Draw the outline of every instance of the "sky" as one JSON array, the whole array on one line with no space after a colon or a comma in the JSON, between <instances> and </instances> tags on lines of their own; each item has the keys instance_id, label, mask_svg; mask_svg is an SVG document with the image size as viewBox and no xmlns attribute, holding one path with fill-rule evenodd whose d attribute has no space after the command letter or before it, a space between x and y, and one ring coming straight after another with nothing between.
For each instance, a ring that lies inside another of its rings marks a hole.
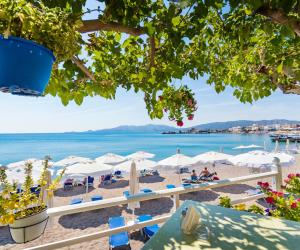
<instances>
[{"instance_id":1,"label":"sky","mask_svg":"<svg viewBox=\"0 0 300 250\"><path fill-rule=\"evenodd\" d=\"M59 98L50 96L36 98L34 97L22 97L9 94L0 93L0 133L28 133L78 131L94 130L115 127L121 125L163 124L168 125L175 126L175 122L171 122L166 118L159 120L151 120L148 115L145 106L142 93L137 94L132 91L127 92L123 89L119 89L115 100L106 100L100 97L87 97L80 107L73 102L66 107L62 105ZM295 95L285 95L278 91L271 96L263 99L252 104L241 104L232 94L233 90L229 88L224 92L217 94L212 86L207 85L205 77L195 81L188 78L184 78L182 83L187 85L195 91L195 95L198 102L198 108L193 121L188 121L184 120L184 126L187 127L204 123L220 121L238 120L242 119L253 120L285 118L286 119L300 120L300 112L297 111L300 106L300 97ZM88 7L94 10L96 1L88 0ZM95 18L98 13L92 13L90 18Z\"/></svg>"},{"instance_id":2,"label":"sky","mask_svg":"<svg viewBox=\"0 0 300 250\"><path fill-rule=\"evenodd\" d=\"M115 127L121 125L163 124L175 126L175 122L170 122L167 118L151 120L148 116L143 99L143 93L136 94L132 91L127 92L123 89L119 89L115 100L106 100L100 97L87 97L80 107L73 102L67 106L63 106L59 98L50 96L42 97L22 97L9 94L0 93L0 111L1 115L0 124L0 133L58 132L95 130L99 129ZM184 120L184 125L187 127L209 122L236 120L244 119L251 120L272 119L283 118L287 119L300 120L300 112L297 111L300 106L300 100L299 96L293 95L285 95L278 91L271 96L258 101L253 104L242 104L236 98L232 96L232 89L227 89L224 93L217 94L212 86L206 85L204 77L195 82L187 77L182 83L189 85L195 92L195 95L198 102L198 108L193 121Z\"/></svg>"}]
</instances>

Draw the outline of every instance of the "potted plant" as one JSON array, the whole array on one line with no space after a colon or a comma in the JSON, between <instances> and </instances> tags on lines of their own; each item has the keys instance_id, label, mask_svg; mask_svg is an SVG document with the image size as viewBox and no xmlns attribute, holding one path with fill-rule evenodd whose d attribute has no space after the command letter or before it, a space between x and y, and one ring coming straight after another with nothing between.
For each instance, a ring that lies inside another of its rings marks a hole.
<instances>
[{"instance_id":1,"label":"potted plant","mask_svg":"<svg viewBox=\"0 0 300 250\"><path fill-rule=\"evenodd\" d=\"M55 189L64 173L64 169L61 173L52 183L50 182L51 176L49 176L49 157L45 157L37 188L33 189L34 182L32 176L32 170L33 166L31 162L27 162L25 165L25 180L20 190L16 182L10 183L7 179L6 170L5 166L0 168L0 222L5 225L8 224L12 238L17 243L24 243L35 239L42 235L48 222L47 207L47 200L52 197L54 189Z\"/></svg>"},{"instance_id":2,"label":"potted plant","mask_svg":"<svg viewBox=\"0 0 300 250\"><path fill-rule=\"evenodd\" d=\"M53 64L56 60L56 64L65 60L69 59L81 49L78 42L81 37L77 29L80 24L72 14L71 9L51 8L46 7L41 1L12 0L0 0L0 90L4 92L8 92L13 94L38 96L42 95L50 79Z\"/></svg>"}]
</instances>

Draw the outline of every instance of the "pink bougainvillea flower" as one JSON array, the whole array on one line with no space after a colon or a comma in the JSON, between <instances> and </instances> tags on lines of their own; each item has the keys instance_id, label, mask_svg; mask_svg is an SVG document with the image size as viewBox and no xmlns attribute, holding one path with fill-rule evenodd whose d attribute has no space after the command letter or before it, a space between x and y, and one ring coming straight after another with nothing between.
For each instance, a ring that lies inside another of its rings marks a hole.
<instances>
[{"instance_id":1,"label":"pink bougainvillea flower","mask_svg":"<svg viewBox=\"0 0 300 250\"><path fill-rule=\"evenodd\" d=\"M189 99L187 103L189 105L187 106L193 107L194 105L194 103L192 99Z\"/></svg>"},{"instance_id":2,"label":"pink bougainvillea flower","mask_svg":"<svg viewBox=\"0 0 300 250\"><path fill-rule=\"evenodd\" d=\"M188 120L193 120L194 116L192 115L191 114L188 118Z\"/></svg>"},{"instance_id":3,"label":"pink bougainvillea flower","mask_svg":"<svg viewBox=\"0 0 300 250\"><path fill-rule=\"evenodd\" d=\"M272 197L266 197L266 202L270 204L273 204L274 202L274 198Z\"/></svg>"},{"instance_id":4,"label":"pink bougainvillea flower","mask_svg":"<svg viewBox=\"0 0 300 250\"><path fill-rule=\"evenodd\" d=\"M185 124L181 121L177 121L177 126L183 127L182 126Z\"/></svg>"},{"instance_id":5,"label":"pink bougainvillea flower","mask_svg":"<svg viewBox=\"0 0 300 250\"><path fill-rule=\"evenodd\" d=\"M300 202L300 198L299 199L298 197L297 202Z\"/></svg>"},{"instance_id":6,"label":"pink bougainvillea flower","mask_svg":"<svg viewBox=\"0 0 300 250\"><path fill-rule=\"evenodd\" d=\"M269 188L269 183L267 182L262 182L261 187L265 189Z\"/></svg>"},{"instance_id":7,"label":"pink bougainvillea flower","mask_svg":"<svg viewBox=\"0 0 300 250\"><path fill-rule=\"evenodd\" d=\"M290 179L285 179L284 181L285 183L289 183L290 181Z\"/></svg>"},{"instance_id":8,"label":"pink bougainvillea flower","mask_svg":"<svg viewBox=\"0 0 300 250\"><path fill-rule=\"evenodd\" d=\"M292 173L288 174L287 178L288 177L290 179L296 176L295 174Z\"/></svg>"},{"instance_id":9,"label":"pink bougainvillea flower","mask_svg":"<svg viewBox=\"0 0 300 250\"><path fill-rule=\"evenodd\" d=\"M298 207L297 203L295 202L294 202L291 204L291 208L294 209Z\"/></svg>"},{"instance_id":10,"label":"pink bougainvillea flower","mask_svg":"<svg viewBox=\"0 0 300 250\"><path fill-rule=\"evenodd\" d=\"M277 192L277 196L282 197L284 196L284 193L282 192Z\"/></svg>"},{"instance_id":11,"label":"pink bougainvillea flower","mask_svg":"<svg viewBox=\"0 0 300 250\"><path fill-rule=\"evenodd\" d=\"M297 172L296 177L300 177L300 173L298 173Z\"/></svg>"},{"instance_id":12,"label":"pink bougainvillea flower","mask_svg":"<svg viewBox=\"0 0 300 250\"><path fill-rule=\"evenodd\" d=\"M262 184L262 182L260 181L256 183L258 184L257 185L261 186Z\"/></svg>"}]
</instances>

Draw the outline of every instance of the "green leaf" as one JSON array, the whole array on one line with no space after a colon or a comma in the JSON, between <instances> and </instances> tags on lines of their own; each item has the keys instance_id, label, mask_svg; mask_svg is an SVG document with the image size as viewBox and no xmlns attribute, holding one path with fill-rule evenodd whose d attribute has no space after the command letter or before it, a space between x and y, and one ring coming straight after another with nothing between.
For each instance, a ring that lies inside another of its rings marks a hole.
<instances>
[{"instance_id":1,"label":"green leaf","mask_svg":"<svg viewBox=\"0 0 300 250\"><path fill-rule=\"evenodd\" d=\"M277 67L277 72L281 74L283 73L283 61L281 61L281 62Z\"/></svg>"},{"instance_id":2,"label":"green leaf","mask_svg":"<svg viewBox=\"0 0 300 250\"><path fill-rule=\"evenodd\" d=\"M177 16L172 18L172 23L174 26L178 26L180 22L181 18L180 16Z\"/></svg>"}]
</instances>

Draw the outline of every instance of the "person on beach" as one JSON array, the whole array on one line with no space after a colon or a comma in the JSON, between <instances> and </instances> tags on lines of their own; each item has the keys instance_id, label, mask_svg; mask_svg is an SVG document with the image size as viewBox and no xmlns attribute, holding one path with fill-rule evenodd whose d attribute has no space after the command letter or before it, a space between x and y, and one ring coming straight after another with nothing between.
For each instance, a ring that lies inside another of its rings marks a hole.
<instances>
[{"instance_id":1,"label":"person on beach","mask_svg":"<svg viewBox=\"0 0 300 250\"><path fill-rule=\"evenodd\" d=\"M210 173L207 168L206 166L204 169L205 170L202 170L199 177L207 177L211 174Z\"/></svg>"},{"instance_id":2,"label":"person on beach","mask_svg":"<svg viewBox=\"0 0 300 250\"><path fill-rule=\"evenodd\" d=\"M192 170L191 177L192 182L193 180L197 180L198 178L197 179L197 174L195 170Z\"/></svg>"}]
</instances>

